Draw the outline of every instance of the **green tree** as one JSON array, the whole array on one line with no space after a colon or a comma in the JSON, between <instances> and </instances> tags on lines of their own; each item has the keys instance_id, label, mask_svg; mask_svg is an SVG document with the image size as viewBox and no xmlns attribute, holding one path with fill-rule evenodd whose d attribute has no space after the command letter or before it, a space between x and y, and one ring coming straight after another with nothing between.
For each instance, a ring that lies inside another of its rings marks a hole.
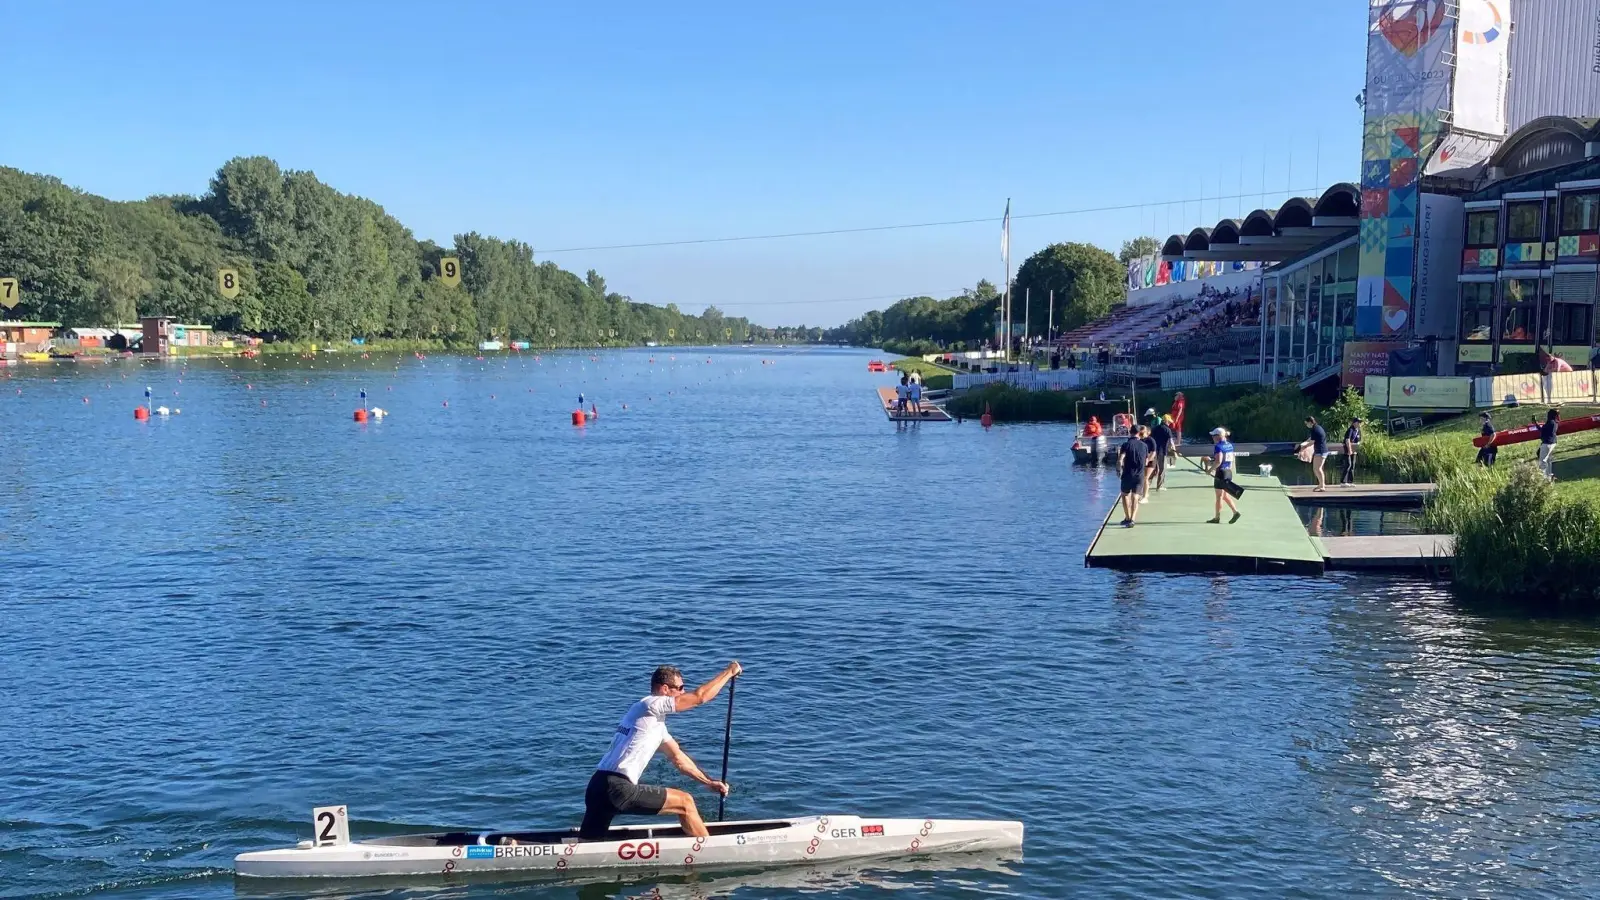
<instances>
[{"instance_id":1,"label":"green tree","mask_svg":"<svg viewBox=\"0 0 1600 900\"><path fill-rule=\"evenodd\" d=\"M1125 267L1134 260L1151 256L1160 252L1163 243L1158 239L1152 236L1141 236L1123 242L1117 257L1118 261Z\"/></svg>"},{"instance_id":2,"label":"green tree","mask_svg":"<svg viewBox=\"0 0 1600 900\"><path fill-rule=\"evenodd\" d=\"M1094 245L1068 242L1050 245L1030 256L1019 269L1013 285L1013 320L1024 322L1024 303L1031 304L1031 314L1026 317L1034 334L1043 335L1049 311L1050 297L1054 291L1054 321L1059 330L1068 330L1107 315L1113 305L1126 300L1125 268L1108 252Z\"/></svg>"}]
</instances>

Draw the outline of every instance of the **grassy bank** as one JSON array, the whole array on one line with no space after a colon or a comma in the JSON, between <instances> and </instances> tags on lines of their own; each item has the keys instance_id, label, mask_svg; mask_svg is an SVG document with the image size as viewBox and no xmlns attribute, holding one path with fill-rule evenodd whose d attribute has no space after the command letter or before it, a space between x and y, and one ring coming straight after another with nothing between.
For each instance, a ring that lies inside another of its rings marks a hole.
<instances>
[{"instance_id":1,"label":"grassy bank","mask_svg":"<svg viewBox=\"0 0 1600 900\"><path fill-rule=\"evenodd\" d=\"M952 387L954 370L935 363L928 362L917 357L908 357L893 361L890 365L903 372L919 374L926 390L947 390Z\"/></svg>"},{"instance_id":2,"label":"grassy bank","mask_svg":"<svg viewBox=\"0 0 1600 900\"><path fill-rule=\"evenodd\" d=\"M1293 388L1265 391L1254 384L1185 390L1185 433L1199 436L1219 424L1231 428L1236 440L1257 441L1292 440L1304 437L1303 417L1317 413L1315 405ZM996 383L953 399L948 407L952 413L973 419L990 407L997 422L1075 422L1075 403L1084 398L1098 397L1100 389L1073 391L1030 391ZM1158 391L1138 394L1136 414L1149 408L1168 413L1178 391ZM1109 400L1123 395L1122 391L1106 391Z\"/></svg>"}]
</instances>

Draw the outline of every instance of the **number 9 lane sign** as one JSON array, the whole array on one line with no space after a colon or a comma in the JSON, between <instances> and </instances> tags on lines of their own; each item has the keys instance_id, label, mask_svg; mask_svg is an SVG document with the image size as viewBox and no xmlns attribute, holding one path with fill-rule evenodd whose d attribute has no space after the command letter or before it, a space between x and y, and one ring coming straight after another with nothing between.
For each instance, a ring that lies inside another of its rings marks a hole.
<instances>
[{"instance_id":1,"label":"number 9 lane sign","mask_svg":"<svg viewBox=\"0 0 1600 900\"><path fill-rule=\"evenodd\" d=\"M13 277L0 278L0 305L7 309L13 309L20 300L20 287L18 279Z\"/></svg>"},{"instance_id":2,"label":"number 9 lane sign","mask_svg":"<svg viewBox=\"0 0 1600 900\"><path fill-rule=\"evenodd\" d=\"M348 820L346 806L314 807L313 814L313 842L315 846L344 845L350 843Z\"/></svg>"},{"instance_id":3,"label":"number 9 lane sign","mask_svg":"<svg viewBox=\"0 0 1600 900\"><path fill-rule=\"evenodd\" d=\"M236 270L229 268L218 269L217 282L219 294L228 299L235 299L241 291L239 275Z\"/></svg>"},{"instance_id":4,"label":"number 9 lane sign","mask_svg":"<svg viewBox=\"0 0 1600 900\"><path fill-rule=\"evenodd\" d=\"M447 286L453 288L459 286L461 279L461 266L459 258L453 257L444 257L440 259L439 272L439 280Z\"/></svg>"}]
</instances>

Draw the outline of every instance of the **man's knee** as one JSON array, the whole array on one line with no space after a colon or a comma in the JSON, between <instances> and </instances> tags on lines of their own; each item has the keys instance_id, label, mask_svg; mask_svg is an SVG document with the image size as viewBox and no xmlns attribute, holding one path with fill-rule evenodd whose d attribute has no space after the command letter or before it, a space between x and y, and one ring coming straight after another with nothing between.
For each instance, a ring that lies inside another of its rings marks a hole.
<instances>
[{"instance_id":1,"label":"man's knee","mask_svg":"<svg viewBox=\"0 0 1600 900\"><path fill-rule=\"evenodd\" d=\"M682 814L696 809L693 797L686 792L675 788L668 788L666 792L666 801L661 812L672 814Z\"/></svg>"}]
</instances>

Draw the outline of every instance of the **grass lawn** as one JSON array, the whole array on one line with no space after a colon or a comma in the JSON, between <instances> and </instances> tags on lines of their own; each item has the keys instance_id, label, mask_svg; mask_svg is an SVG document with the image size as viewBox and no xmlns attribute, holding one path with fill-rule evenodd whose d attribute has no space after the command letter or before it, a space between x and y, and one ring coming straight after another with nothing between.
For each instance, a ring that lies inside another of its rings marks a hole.
<instances>
[{"instance_id":1,"label":"grass lawn","mask_svg":"<svg viewBox=\"0 0 1600 900\"><path fill-rule=\"evenodd\" d=\"M917 357L907 357L891 361L890 366L903 372L919 374L926 390L950 389L953 383L952 377L957 371L936 363L928 362Z\"/></svg>"}]
</instances>

